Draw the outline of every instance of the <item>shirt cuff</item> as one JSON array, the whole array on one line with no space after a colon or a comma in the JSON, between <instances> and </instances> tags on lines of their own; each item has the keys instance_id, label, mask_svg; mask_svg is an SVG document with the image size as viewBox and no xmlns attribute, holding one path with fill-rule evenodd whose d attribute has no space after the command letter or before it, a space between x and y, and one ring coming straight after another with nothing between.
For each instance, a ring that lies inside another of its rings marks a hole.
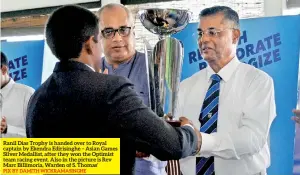
<instances>
[{"instance_id":1,"label":"shirt cuff","mask_svg":"<svg viewBox=\"0 0 300 175\"><path fill-rule=\"evenodd\" d=\"M202 139L202 143L201 148L199 153L201 154L204 153L204 154L206 153L210 154L215 148L217 144L216 136L215 138L213 135L204 133L201 132Z\"/></svg>"}]
</instances>

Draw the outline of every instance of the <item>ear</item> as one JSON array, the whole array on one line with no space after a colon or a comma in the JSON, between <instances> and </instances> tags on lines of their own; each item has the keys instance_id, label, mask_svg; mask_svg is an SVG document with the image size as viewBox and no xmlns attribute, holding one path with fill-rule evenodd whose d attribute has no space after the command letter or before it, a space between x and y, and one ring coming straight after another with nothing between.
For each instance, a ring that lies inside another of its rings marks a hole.
<instances>
[{"instance_id":1,"label":"ear","mask_svg":"<svg viewBox=\"0 0 300 175\"><path fill-rule=\"evenodd\" d=\"M233 29L233 44L237 44L239 41L240 34L240 30L238 29Z\"/></svg>"},{"instance_id":2,"label":"ear","mask_svg":"<svg viewBox=\"0 0 300 175\"><path fill-rule=\"evenodd\" d=\"M95 40L94 36L91 36L84 44L84 48L86 52L90 55L93 54L93 47L95 47Z\"/></svg>"},{"instance_id":3,"label":"ear","mask_svg":"<svg viewBox=\"0 0 300 175\"><path fill-rule=\"evenodd\" d=\"M4 65L1 67L2 73L4 75L8 73L8 67Z\"/></svg>"}]
</instances>

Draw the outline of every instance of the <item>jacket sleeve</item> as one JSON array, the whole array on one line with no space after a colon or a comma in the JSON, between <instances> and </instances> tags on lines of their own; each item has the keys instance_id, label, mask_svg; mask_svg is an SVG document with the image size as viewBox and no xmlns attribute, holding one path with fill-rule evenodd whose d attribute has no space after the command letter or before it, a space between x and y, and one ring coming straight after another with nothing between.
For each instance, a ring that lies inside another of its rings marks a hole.
<instances>
[{"instance_id":1,"label":"jacket sleeve","mask_svg":"<svg viewBox=\"0 0 300 175\"><path fill-rule=\"evenodd\" d=\"M133 85L126 79L120 76L111 86L115 89L108 95L108 104L110 113L109 116L110 123L118 128L125 138L133 142L137 150L143 152L154 155L156 157L161 160L169 160L182 158L196 154L197 146L197 137L193 129L188 126L179 127L175 128L164 121L143 104L137 93L133 89Z\"/></svg>"}]
</instances>

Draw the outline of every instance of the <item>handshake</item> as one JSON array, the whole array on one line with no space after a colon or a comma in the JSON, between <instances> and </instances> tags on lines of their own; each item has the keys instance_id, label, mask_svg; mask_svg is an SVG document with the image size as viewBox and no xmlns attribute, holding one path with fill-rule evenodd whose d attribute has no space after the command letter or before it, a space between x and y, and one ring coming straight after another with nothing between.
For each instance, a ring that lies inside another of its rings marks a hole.
<instances>
[{"instance_id":1,"label":"handshake","mask_svg":"<svg viewBox=\"0 0 300 175\"><path fill-rule=\"evenodd\" d=\"M179 120L173 120L171 115L169 114L165 116L164 117L164 118L168 124L169 123L171 126L176 127L189 126L193 128L196 135L197 135L198 141L197 150L197 154L200 151L202 143L202 137L200 131L193 125L192 121L191 121L185 117L180 117ZM150 155L148 154L136 151L136 157L140 158L149 157Z\"/></svg>"}]
</instances>

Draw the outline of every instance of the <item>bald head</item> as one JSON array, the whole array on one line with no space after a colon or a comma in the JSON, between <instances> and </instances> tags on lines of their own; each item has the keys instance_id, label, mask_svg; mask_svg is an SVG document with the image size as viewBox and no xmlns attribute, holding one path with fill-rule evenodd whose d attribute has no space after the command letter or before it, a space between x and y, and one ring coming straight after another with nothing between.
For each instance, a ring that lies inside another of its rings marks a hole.
<instances>
[{"instance_id":1,"label":"bald head","mask_svg":"<svg viewBox=\"0 0 300 175\"><path fill-rule=\"evenodd\" d=\"M101 16L104 11L109 10L115 11L118 12L122 11L125 12L129 22L133 24L134 23L134 19L132 14L129 9L124 6L125 5L114 3L110 3L106 5L101 7L98 11L97 14L99 18L100 22L102 17Z\"/></svg>"}]
</instances>

